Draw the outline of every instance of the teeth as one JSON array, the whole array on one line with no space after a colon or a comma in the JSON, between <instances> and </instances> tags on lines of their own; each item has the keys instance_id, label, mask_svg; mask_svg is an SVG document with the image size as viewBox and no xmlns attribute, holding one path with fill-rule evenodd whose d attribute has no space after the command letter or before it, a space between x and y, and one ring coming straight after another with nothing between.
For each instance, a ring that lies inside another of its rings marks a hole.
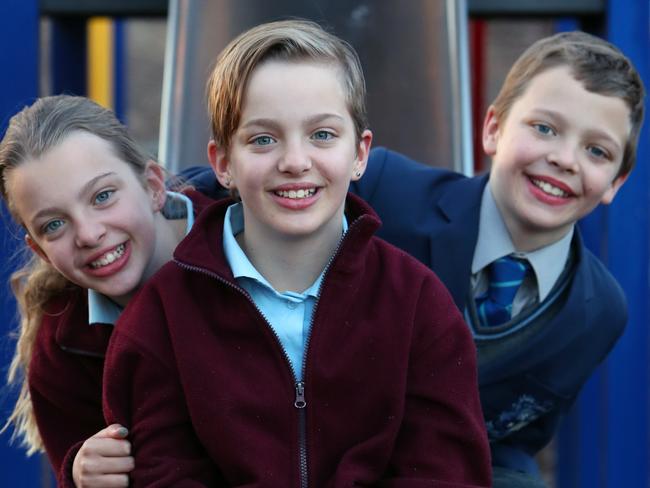
<instances>
[{"instance_id":1,"label":"teeth","mask_svg":"<svg viewBox=\"0 0 650 488\"><path fill-rule=\"evenodd\" d=\"M314 195L316 191L315 187L308 189L304 189L284 191L276 191L275 194L281 197L293 199L300 199L310 197Z\"/></svg>"},{"instance_id":2,"label":"teeth","mask_svg":"<svg viewBox=\"0 0 650 488\"><path fill-rule=\"evenodd\" d=\"M125 250L125 244L119 244L114 250L107 253L99 259L94 261L90 263L90 267L96 269L105 266L114 262L118 259L124 254Z\"/></svg>"},{"instance_id":3,"label":"teeth","mask_svg":"<svg viewBox=\"0 0 650 488\"><path fill-rule=\"evenodd\" d=\"M570 195L561 189L547 182L542 181L534 179L531 179L532 183L546 193L552 196L561 197L567 197Z\"/></svg>"}]
</instances>

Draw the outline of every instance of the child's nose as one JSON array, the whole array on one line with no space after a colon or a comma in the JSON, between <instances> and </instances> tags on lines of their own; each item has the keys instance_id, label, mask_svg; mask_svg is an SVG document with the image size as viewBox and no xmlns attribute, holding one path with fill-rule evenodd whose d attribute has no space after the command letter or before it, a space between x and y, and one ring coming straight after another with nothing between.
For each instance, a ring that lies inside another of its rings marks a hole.
<instances>
[{"instance_id":1,"label":"child's nose","mask_svg":"<svg viewBox=\"0 0 650 488\"><path fill-rule=\"evenodd\" d=\"M287 145L283 155L281 156L278 167L281 172L284 172L296 174L302 173L310 169L312 165L311 159L307 151L306 152L300 143L292 143Z\"/></svg>"},{"instance_id":2,"label":"child's nose","mask_svg":"<svg viewBox=\"0 0 650 488\"><path fill-rule=\"evenodd\" d=\"M547 157L548 162L553 165L566 172L575 173L578 169L578 165L577 150L570 144L563 144L557 146L550 151Z\"/></svg>"},{"instance_id":3,"label":"child's nose","mask_svg":"<svg viewBox=\"0 0 650 488\"><path fill-rule=\"evenodd\" d=\"M93 247L101 243L106 233L105 226L98 222L89 221L77 224L76 229L75 242L78 247Z\"/></svg>"}]
</instances>

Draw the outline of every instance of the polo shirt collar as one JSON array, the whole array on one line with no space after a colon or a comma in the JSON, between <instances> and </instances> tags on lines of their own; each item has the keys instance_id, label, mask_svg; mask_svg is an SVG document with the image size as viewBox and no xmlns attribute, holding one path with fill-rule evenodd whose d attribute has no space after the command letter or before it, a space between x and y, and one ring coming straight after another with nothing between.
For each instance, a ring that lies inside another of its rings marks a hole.
<instances>
[{"instance_id":1,"label":"polo shirt collar","mask_svg":"<svg viewBox=\"0 0 650 488\"><path fill-rule=\"evenodd\" d=\"M225 215L223 237L223 242L224 252L233 274L234 278L248 278L254 280L273 291L279 293L273 287L256 269L250 261L236 240L236 236L244 230L244 224L243 205L239 202L228 207ZM324 269L314 283L301 293L297 294L289 291L282 291L282 296L292 295L296 295L296 298L303 298L307 296L317 297L324 274ZM348 225L345 215L343 215L342 224L342 234L347 233Z\"/></svg>"}]
</instances>

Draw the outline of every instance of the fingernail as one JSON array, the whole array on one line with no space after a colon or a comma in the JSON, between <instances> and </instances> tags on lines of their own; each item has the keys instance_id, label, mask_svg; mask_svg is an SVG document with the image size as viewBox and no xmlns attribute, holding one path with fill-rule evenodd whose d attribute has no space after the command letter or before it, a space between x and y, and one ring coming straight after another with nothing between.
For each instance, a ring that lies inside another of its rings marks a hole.
<instances>
[{"instance_id":1,"label":"fingernail","mask_svg":"<svg viewBox=\"0 0 650 488\"><path fill-rule=\"evenodd\" d=\"M124 427L120 427L117 431L117 435L121 437L126 437L128 434L128 429Z\"/></svg>"}]
</instances>

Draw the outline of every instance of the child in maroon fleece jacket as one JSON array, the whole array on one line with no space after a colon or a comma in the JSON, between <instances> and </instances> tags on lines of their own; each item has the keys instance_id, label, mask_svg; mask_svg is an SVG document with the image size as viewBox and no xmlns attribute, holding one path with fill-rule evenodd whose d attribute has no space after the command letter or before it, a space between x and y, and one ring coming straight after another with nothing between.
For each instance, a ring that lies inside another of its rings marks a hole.
<instances>
[{"instance_id":1,"label":"child in maroon fleece jacket","mask_svg":"<svg viewBox=\"0 0 650 488\"><path fill-rule=\"evenodd\" d=\"M104 409L107 420L129 426L136 464L130 478L135 486L347 487L352 485L403 487L490 486L489 450L478 398L475 351L469 331L450 297L433 273L411 257L372 235L381 223L371 209L356 197L346 195L349 183L363 176L373 135L367 128L364 103L365 87L358 58L351 47L313 23L295 20L263 24L240 35L221 53L207 86L214 139L208 143L208 156L219 181L238 195L242 202L223 201L206 209L174 253L174 260L163 267L128 305L110 341L104 373Z\"/></svg>"},{"instance_id":2,"label":"child in maroon fleece jacket","mask_svg":"<svg viewBox=\"0 0 650 488\"><path fill-rule=\"evenodd\" d=\"M125 429L118 425L105 426L101 402L104 355L115 319L136 289L168 259L193 218L192 211L212 201L190 190L184 195L165 191L163 170L144 155L112 112L86 98L62 95L42 98L13 116L0 145L0 191L13 215L26 233L26 243L34 250L31 261L12 276L12 287L20 307L21 323L9 380L21 384L20 394L9 421L15 425L14 436L20 438L29 453L45 450L56 473L59 486L127 486L133 463Z\"/></svg>"}]
</instances>

